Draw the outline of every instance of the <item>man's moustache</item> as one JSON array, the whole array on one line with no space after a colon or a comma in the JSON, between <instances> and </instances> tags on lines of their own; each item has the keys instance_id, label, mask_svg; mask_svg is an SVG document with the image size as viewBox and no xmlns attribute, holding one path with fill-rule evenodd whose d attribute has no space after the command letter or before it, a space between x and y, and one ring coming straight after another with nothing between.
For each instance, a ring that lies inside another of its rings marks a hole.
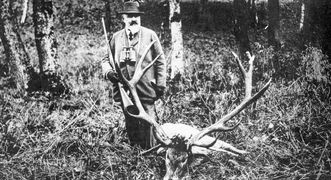
<instances>
[{"instance_id":1,"label":"man's moustache","mask_svg":"<svg viewBox=\"0 0 331 180\"><path fill-rule=\"evenodd\" d=\"M129 25L137 25L139 24L135 21L133 21L129 23L131 24Z\"/></svg>"}]
</instances>

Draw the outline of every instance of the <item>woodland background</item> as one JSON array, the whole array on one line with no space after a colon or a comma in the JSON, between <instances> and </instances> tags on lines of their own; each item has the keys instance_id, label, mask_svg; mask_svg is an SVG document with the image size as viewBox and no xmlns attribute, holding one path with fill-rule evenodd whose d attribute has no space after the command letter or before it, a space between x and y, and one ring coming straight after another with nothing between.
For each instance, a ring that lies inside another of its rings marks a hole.
<instances>
[{"instance_id":1,"label":"woodland background","mask_svg":"<svg viewBox=\"0 0 331 180\"><path fill-rule=\"evenodd\" d=\"M106 42L101 25L101 17L107 16L109 35L123 27L113 11L120 7L120 2L97 0L63 1L53 0L54 26L54 34L57 50L57 70L55 74L41 74L40 65L36 45L31 3L28 9L27 17L24 23L18 23L18 30L34 72L26 90L18 88L12 73L11 63L6 54L2 38L0 52L0 179L160 179L165 173L163 157L154 153L140 156L141 148L129 146L124 126L123 117L120 107L112 101L112 85L101 77L100 61L107 52ZM242 123L235 131L222 134L221 139L250 152L246 157L234 157L221 153L215 153L209 157L199 158L189 169L192 179L331 179L330 143L331 127L331 103L330 56L330 30L331 6L329 1L325 0L312 1L280 0L279 27L275 45L267 34L270 27L268 5L267 1L256 1L254 13L249 21L247 32L250 51L256 56L255 85L258 89L268 78L273 77L273 83L267 92L256 104L237 116L236 120L242 119ZM240 42L236 38L236 25L235 12L241 9L231 1L216 2L198 1L181 3L181 15L185 66L185 71L181 76L168 80L166 95L157 104L160 123L169 122L181 122L201 128L206 127L233 108L240 101L243 83L231 51L241 52ZM168 13L163 3L155 1L146 1L141 5L146 14L142 17L142 24L156 31L160 38L168 61L170 61L171 45L170 31L164 15ZM11 7L15 15L14 21L20 22L23 1L15 1ZM309 17L301 30L300 25L302 2L307 3L305 14ZM2 0L1 5L7 2Z\"/></svg>"}]
</instances>

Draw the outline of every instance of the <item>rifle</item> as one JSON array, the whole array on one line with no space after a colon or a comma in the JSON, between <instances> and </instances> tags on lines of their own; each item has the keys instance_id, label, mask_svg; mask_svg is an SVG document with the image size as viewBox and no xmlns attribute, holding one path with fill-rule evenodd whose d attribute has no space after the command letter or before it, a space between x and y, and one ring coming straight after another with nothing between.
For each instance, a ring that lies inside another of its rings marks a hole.
<instances>
[{"instance_id":1,"label":"rifle","mask_svg":"<svg viewBox=\"0 0 331 180\"><path fill-rule=\"evenodd\" d=\"M114 71L115 69L114 58L113 58L110 47L108 39L107 32L105 25L104 18L102 18L102 23L105 36L106 42L108 49L108 54L110 61L109 61L111 66L113 69Z\"/></svg>"}]
</instances>

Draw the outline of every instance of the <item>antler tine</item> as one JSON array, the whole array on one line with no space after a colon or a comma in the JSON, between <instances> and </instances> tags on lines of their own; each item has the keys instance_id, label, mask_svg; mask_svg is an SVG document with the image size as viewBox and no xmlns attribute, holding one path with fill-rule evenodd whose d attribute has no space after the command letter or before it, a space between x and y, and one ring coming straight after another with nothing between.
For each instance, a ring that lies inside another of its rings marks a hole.
<instances>
[{"instance_id":1,"label":"antler tine","mask_svg":"<svg viewBox=\"0 0 331 180\"><path fill-rule=\"evenodd\" d=\"M146 55L150 49L152 45L157 41L155 40L153 40L146 48L141 57L139 60L136 65L134 74L131 80L130 80L133 85L137 84L141 77L154 63L158 58L161 55L159 55L147 66L142 70L142 66L141 66L144 59Z\"/></svg>"},{"instance_id":2,"label":"antler tine","mask_svg":"<svg viewBox=\"0 0 331 180\"><path fill-rule=\"evenodd\" d=\"M253 63L255 56L251 56L249 52L246 53L249 59L249 70L246 72L238 56L233 52L232 52L235 57L237 63L244 77L245 81L245 97L244 99L236 108L212 125L203 129L202 131L195 136L190 139L190 143L187 145L191 146L210 147L211 144L199 144L197 143L199 139L200 139L204 136L210 133L218 131L229 131L234 129L239 125L241 121L237 122L234 126L230 127L225 125L225 123L235 116L244 109L251 104L261 97L264 93L269 87L272 80L271 78L264 87L257 93L252 97L251 95L252 91L252 81ZM214 143L216 142L211 142Z\"/></svg>"},{"instance_id":3,"label":"antler tine","mask_svg":"<svg viewBox=\"0 0 331 180\"><path fill-rule=\"evenodd\" d=\"M197 135L192 140L192 145L203 146L205 145L200 145L193 143L196 141L200 139L204 136L210 133L218 131L229 131L235 129L240 123L240 121L235 125L231 127L226 126L225 123L229 120L235 116L244 109L248 106L254 102L264 94L264 93L269 87L272 80L271 78L266 85L256 94L252 97L246 99L239 105L233 110L228 114L219 120L214 124L204 129Z\"/></svg>"},{"instance_id":4,"label":"antler tine","mask_svg":"<svg viewBox=\"0 0 331 180\"><path fill-rule=\"evenodd\" d=\"M251 97L252 89L252 78L253 70L254 68L253 63L255 59L255 58L254 54L253 57L247 50L246 54L249 59L249 67L247 73L241 62L238 55L234 52L232 51L233 56L234 56L237 63L244 78L245 82L245 98L247 98Z\"/></svg>"},{"instance_id":5,"label":"antler tine","mask_svg":"<svg viewBox=\"0 0 331 180\"><path fill-rule=\"evenodd\" d=\"M155 57L155 59L142 70L141 71L141 67L139 71L136 70L136 71L133 76L131 80L135 82L139 82L138 81L142 76L156 61L161 55L160 53L159 55Z\"/></svg>"}]
</instances>

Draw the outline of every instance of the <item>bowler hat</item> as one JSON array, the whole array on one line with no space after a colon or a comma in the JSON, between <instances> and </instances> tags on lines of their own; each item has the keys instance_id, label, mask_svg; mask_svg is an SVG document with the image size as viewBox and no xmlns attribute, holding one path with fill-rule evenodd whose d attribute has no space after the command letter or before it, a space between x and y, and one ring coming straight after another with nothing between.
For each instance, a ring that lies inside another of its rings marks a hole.
<instances>
[{"instance_id":1,"label":"bowler hat","mask_svg":"<svg viewBox=\"0 0 331 180\"><path fill-rule=\"evenodd\" d=\"M130 2L125 2L124 4L123 11L117 12L120 14L143 14L145 13L139 10L139 6L138 2L134 2L128 1Z\"/></svg>"}]
</instances>

